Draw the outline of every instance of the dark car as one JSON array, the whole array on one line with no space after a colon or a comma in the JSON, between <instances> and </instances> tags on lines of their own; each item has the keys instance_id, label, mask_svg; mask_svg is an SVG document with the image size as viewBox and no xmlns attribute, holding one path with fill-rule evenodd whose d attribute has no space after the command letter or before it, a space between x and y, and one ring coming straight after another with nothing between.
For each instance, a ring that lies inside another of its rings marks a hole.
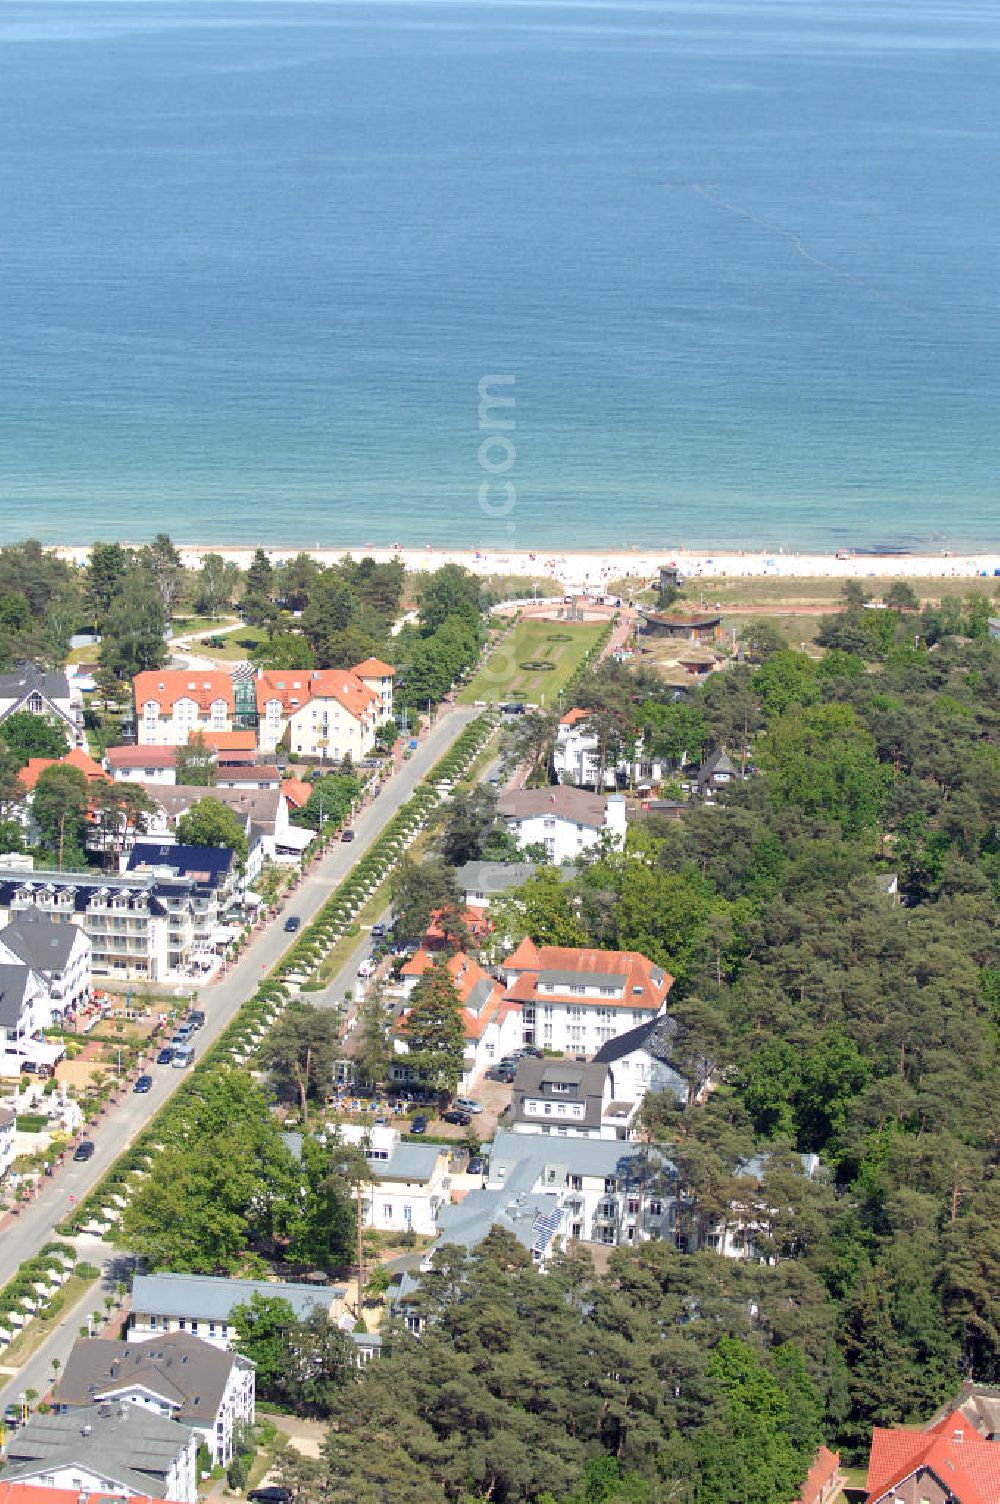
<instances>
[{"instance_id":1,"label":"dark car","mask_svg":"<svg viewBox=\"0 0 1000 1504\"><path fill-rule=\"evenodd\" d=\"M192 1030L198 1030L205 1026L206 1016L203 1010L192 1010L188 1017L188 1022Z\"/></svg>"},{"instance_id":2,"label":"dark car","mask_svg":"<svg viewBox=\"0 0 1000 1504\"><path fill-rule=\"evenodd\" d=\"M161 1065L171 1065L174 1053L173 1049L168 1046L161 1048L156 1057L156 1064Z\"/></svg>"},{"instance_id":3,"label":"dark car","mask_svg":"<svg viewBox=\"0 0 1000 1504\"><path fill-rule=\"evenodd\" d=\"M425 1114L417 1114L412 1121L410 1132L417 1135L426 1134L429 1121Z\"/></svg>"},{"instance_id":4,"label":"dark car","mask_svg":"<svg viewBox=\"0 0 1000 1504\"><path fill-rule=\"evenodd\" d=\"M153 1079L151 1075L147 1074L142 1074L136 1079L133 1090L136 1094L145 1094L149 1092L153 1085Z\"/></svg>"},{"instance_id":5,"label":"dark car","mask_svg":"<svg viewBox=\"0 0 1000 1504\"><path fill-rule=\"evenodd\" d=\"M295 933L301 926L301 918L296 915L291 915L286 918L283 928L286 933Z\"/></svg>"},{"instance_id":6,"label":"dark car","mask_svg":"<svg viewBox=\"0 0 1000 1504\"><path fill-rule=\"evenodd\" d=\"M383 923L377 922L372 925L371 932L373 938L383 938L386 934L386 927Z\"/></svg>"},{"instance_id":7,"label":"dark car","mask_svg":"<svg viewBox=\"0 0 1000 1504\"><path fill-rule=\"evenodd\" d=\"M78 1145L73 1155L74 1161L81 1162L85 1162L94 1156L95 1146L93 1142L89 1140L83 1140Z\"/></svg>"},{"instance_id":8,"label":"dark car","mask_svg":"<svg viewBox=\"0 0 1000 1504\"><path fill-rule=\"evenodd\" d=\"M355 838L355 833L353 829L345 828L341 833L340 838L342 842L352 842Z\"/></svg>"},{"instance_id":9,"label":"dark car","mask_svg":"<svg viewBox=\"0 0 1000 1504\"><path fill-rule=\"evenodd\" d=\"M253 1489L246 1496L250 1504L290 1504L294 1494L288 1489L274 1484Z\"/></svg>"},{"instance_id":10,"label":"dark car","mask_svg":"<svg viewBox=\"0 0 1000 1504\"><path fill-rule=\"evenodd\" d=\"M526 1045L518 1052L522 1057L539 1058L544 1058L544 1050L536 1045Z\"/></svg>"},{"instance_id":11,"label":"dark car","mask_svg":"<svg viewBox=\"0 0 1000 1504\"><path fill-rule=\"evenodd\" d=\"M512 1084L516 1076L516 1070L512 1067L506 1067L499 1065L490 1068L485 1072L486 1079L507 1084Z\"/></svg>"},{"instance_id":12,"label":"dark car","mask_svg":"<svg viewBox=\"0 0 1000 1504\"><path fill-rule=\"evenodd\" d=\"M442 1114L442 1120L447 1123L454 1125L465 1127L469 1126L472 1122L472 1118L470 1114L464 1111L454 1108L446 1111Z\"/></svg>"},{"instance_id":13,"label":"dark car","mask_svg":"<svg viewBox=\"0 0 1000 1504\"><path fill-rule=\"evenodd\" d=\"M477 1155L470 1158L466 1168L466 1173L470 1175L480 1175L484 1172L485 1162L483 1158Z\"/></svg>"}]
</instances>

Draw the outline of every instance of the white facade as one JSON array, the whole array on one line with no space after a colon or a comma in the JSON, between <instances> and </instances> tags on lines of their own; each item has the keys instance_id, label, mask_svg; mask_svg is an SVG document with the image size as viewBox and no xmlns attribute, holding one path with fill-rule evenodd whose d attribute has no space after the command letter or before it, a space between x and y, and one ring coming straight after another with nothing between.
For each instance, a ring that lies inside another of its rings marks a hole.
<instances>
[{"instance_id":1,"label":"white facade","mask_svg":"<svg viewBox=\"0 0 1000 1504\"><path fill-rule=\"evenodd\" d=\"M45 672L26 662L11 672L0 675L0 724L11 715L21 712L42 716L60 728L64 734L69 748L86 746L81 688L63 672Z\"/></svg>"},{"instance_id":2,"label":"white facade","mask_svg":"<svg viewBox=\"0 0 1000 1504\"><path fill-rule=\"evenodd\" d=\"M227 1466L233 1457L234 1426L240 1422L253 1423L255 1418L255 1372L252 1364L234 1355L228 1379L214 1417L197 1423L183 1419L178 1413L176 1390L172 1395L166 1388L161 1392L155 1388L155 1382L112 1387L95 1394L95 1402L107 1399L133 1406L189 1427L194 1434L197 1444L205 1444L216 1465Z\"/></svg>"},{"instance_id":3,"label":"white facade","mask_svg":"<svg viewBox=\"0 0 1000 1504\"><path fill-rule=\"evenodd\" d=\"M15 1157L15 1139L16 1123L15 1112L4 1106L0 1106L0 1180L6 1175L12 1164Z\"/></svg>"},{"instance_id":4,"label":"white facade","mask_svg":"<svg viewBox=\"0 0 1000 1504\"><path fill-rule=\"evenodd\" d=\"M354 1131L354 1125L343 1125L340 1131L344 1141L362 1143L372 1172L372 1182L361 1190L365 1225L378 1230L399 1232L406 1231L432 1236L436 1233L439 1209L448 1201L450 1183L448 1153L440 1145L403 1143L397 1130L385 1127Z\"/></svg>"},{"instance_id":5,"label":"white facade","mask_svg":"<svg viewBox=\"0 0 1000 1504\"><path fill-rule=\"evenodd\" d=\"M47 994L51 1011L61 1013L75 1009L90 997L92 985L92 948L89 938L79 926L59 924L58 934L53 935L50 922L36 920L32 917L0 929L0 961L22 963L31 967ZM47 944L50 938L57 943Z\"/></svg>"},{"instance_id":6,"label":"white facade","mask_svg":"<svg viewBox=\"0 0 1000 1504\"><path fill-rule=\"evenodd\" d=\"M498 811L522 848L539 845L544 848L548 862L555 865L569 864L588 854L597 854L605 843L615 850L624 850L626 831L626 803L623 795L590 795L567 786L550 789L512 791L502 795L498 803Z\"/></svg>"},{"instance_id":7,"label":"white facade","mask_svg":"<svg viewBox=\"0 0 1000 1504\"><path fill-rule=\"evenodd\" d=\"M217 670L165 670L145 671L135 676L133 687L137 742L141 745L160 746L184 746L195 733L230 732L233 728L234 701L232 679L229 673Z\"/></svg>"},{"instance_id":8,"label":"white facade","mask_svg":"<svg viewBox=\"0 0 1000 1504\"><path fill-rule=\"evenodd\" d=\"M673 978L642 956L631 952L609 952L560 947L535 947L528 939L502 964L506 979L505 999L520 1004L524 1043L559 1053L592 1056L609 1042L640 1025L648 1023L663 1013Z\"/></svg>"}]
</instances>

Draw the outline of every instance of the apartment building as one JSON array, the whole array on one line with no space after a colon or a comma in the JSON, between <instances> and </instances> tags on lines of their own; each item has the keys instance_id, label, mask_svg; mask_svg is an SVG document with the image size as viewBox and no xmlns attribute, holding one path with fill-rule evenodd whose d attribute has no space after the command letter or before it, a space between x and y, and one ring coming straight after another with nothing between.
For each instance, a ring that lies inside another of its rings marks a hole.
<instances>
[{"instance_id":1,"label":"apartment building","mask_svg":"<svg viewBox=\"0 0 1000 1504\"><path fill-rule=\"evenodd\" d=\"M186 745L192 735L232 731L235 707L232 676L227 672L216 670L164 669L140 672L133 680L136 735L138 745L173 747Z\"/></svg>"},{"instance_id":2,"label":"apartment building","mask_svg":"<svg viewBox=\"0 0 1000 1504\"><path fill-rule=\"evenodd\" d=\"M174 981L192 978L207 958L203 936L210 932L219 908L212 887L193 876L175 877L159 871L117 876L96 872L74 873L37 870L24 866L24 859L8 858L0 863L0 922L15 920L29 913L80 926L90 942L92 975L117 981Z\"/></svg>"},{"instance_id":3,"label":"apartment building","mask_svg":"<svg viewBox=\"0 0 1000 1504\"><path fill-rule=\"evenodd\" d=\"M602 795L565 785L546 788L509 790L500 795L497 806L499 814L522 848L543 847L549 863L559 865L575 861L582 856L596 856L605 844L616 850L624 849L626 830L626 803L623 795Z\"/></svg>"},{"instance_id":4,"label":"apartment building","mask_svg":"<svg viewBox=\"0 0 1000 1504\"><path fill-rule=\"evenodd\" d=\"M576 1055L592 1055L611 1040L662 1015L674 978L639 953L536 945L526 938L502 964L505 980L505 1001L520 1006L523 1044L539 1045L548 1050Z\"/></svg>"}]
</instances>

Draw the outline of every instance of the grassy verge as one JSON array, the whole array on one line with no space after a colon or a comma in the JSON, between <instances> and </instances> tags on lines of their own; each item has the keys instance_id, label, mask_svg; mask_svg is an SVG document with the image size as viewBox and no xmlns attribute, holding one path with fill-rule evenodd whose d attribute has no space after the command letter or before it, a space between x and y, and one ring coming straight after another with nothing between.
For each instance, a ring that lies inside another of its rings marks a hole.
<instances>
[{"instance_id":1,"label":"grassy verge","mask_svg":"<svg viewBox=\"0 0 1000 1504\"><path fill-rule=\"evenodd\" d=\"M487 656L486 661L459 695L459 703L490 702L507 699L519 699L535 703L552 705L579 668L588 651L605 630L606 623L581 623L520 619L499 648ZM522 663L545 661L554 664L552 669L540 671L521 668Z\"/></svg>"},{"instance_id":2,"label":"grassy verge","mask_svg":"<svg viewBox=\"0 0 1000 1504\"><path fill-rule=\"evenodd\" d=\"M423 828L440 798L435 784L463 777L494 730L492 718L484 714L469 724L368 849L262 981L169 1099L112 1165L87 1198L76 1206L63 1228L70 1236L92 1221L102 1228L117 1219L135 1184L135 1175L147 1173L164 1144L185 1138L189 1131L188 1109L209 1073L245 1064L286 1007L298 982L313 975L320 961L346 933L396 865L407 846Z\"/></svg>"},{"instance_id":3,"label":"grassy verge","mask_svg":"<svg viewBox=\"0 0 1000 1504\"><path fill-rule=\"evenodd\" d=\"M773 605L832 606L842 601L845 583L842 578L803 577L724 578L699 578L690 582L679 605L690 603L696 607L702 601L707 605L720 604L724 607ZM994 595L1000 580L988 577L942 578L931 577L906 578L920 600L936 602L947 596L963 597L972 592ZM863 567L864 561L859 559L858 581L876 598L882 597L892 584L892 578L866 577Z\"/></svg>"},{"instance_id":4,"label":"grassy verge","mask_svg":"<svg viewBox=\"0 0 1000 1504\"><path fill-rule=\"evenodd\" d=\"M85 1278L74 1273L67 1282L53 1298L45 1312L34 1317L15 1340L3 1351L2 1360L4 1366L20 1367L37 1351L65 1317L82 1299L86 1293L100 1284L100 1276Z\"/></svg>"}]
</instances>

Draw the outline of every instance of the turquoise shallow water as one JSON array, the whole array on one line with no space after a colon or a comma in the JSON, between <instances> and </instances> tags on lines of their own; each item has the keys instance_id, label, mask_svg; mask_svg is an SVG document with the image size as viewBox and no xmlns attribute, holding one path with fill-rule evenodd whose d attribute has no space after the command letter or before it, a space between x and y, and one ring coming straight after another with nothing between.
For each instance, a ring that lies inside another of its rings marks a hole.
<instances>
[{"instance_id":1,"label":"turquoise shallow water","mask_svg":"<svg viewBox=\"0 0 1000 1504\"><path fill-rule=\"evenodd\" d=\"M76 541L170 530L178 540L307 544L390 542L574 547L669 543L828 547L846 544L997 543L1000 464L1000 210L995 189L1000 121L1000 12L993 1L645 0L623 3L336 3L3 0L0 24L0 536ZM477 386L488 373L515 376L514 427L484 455L504 475L489 477L481 462Z\"/></svg>"}]
</instances>

